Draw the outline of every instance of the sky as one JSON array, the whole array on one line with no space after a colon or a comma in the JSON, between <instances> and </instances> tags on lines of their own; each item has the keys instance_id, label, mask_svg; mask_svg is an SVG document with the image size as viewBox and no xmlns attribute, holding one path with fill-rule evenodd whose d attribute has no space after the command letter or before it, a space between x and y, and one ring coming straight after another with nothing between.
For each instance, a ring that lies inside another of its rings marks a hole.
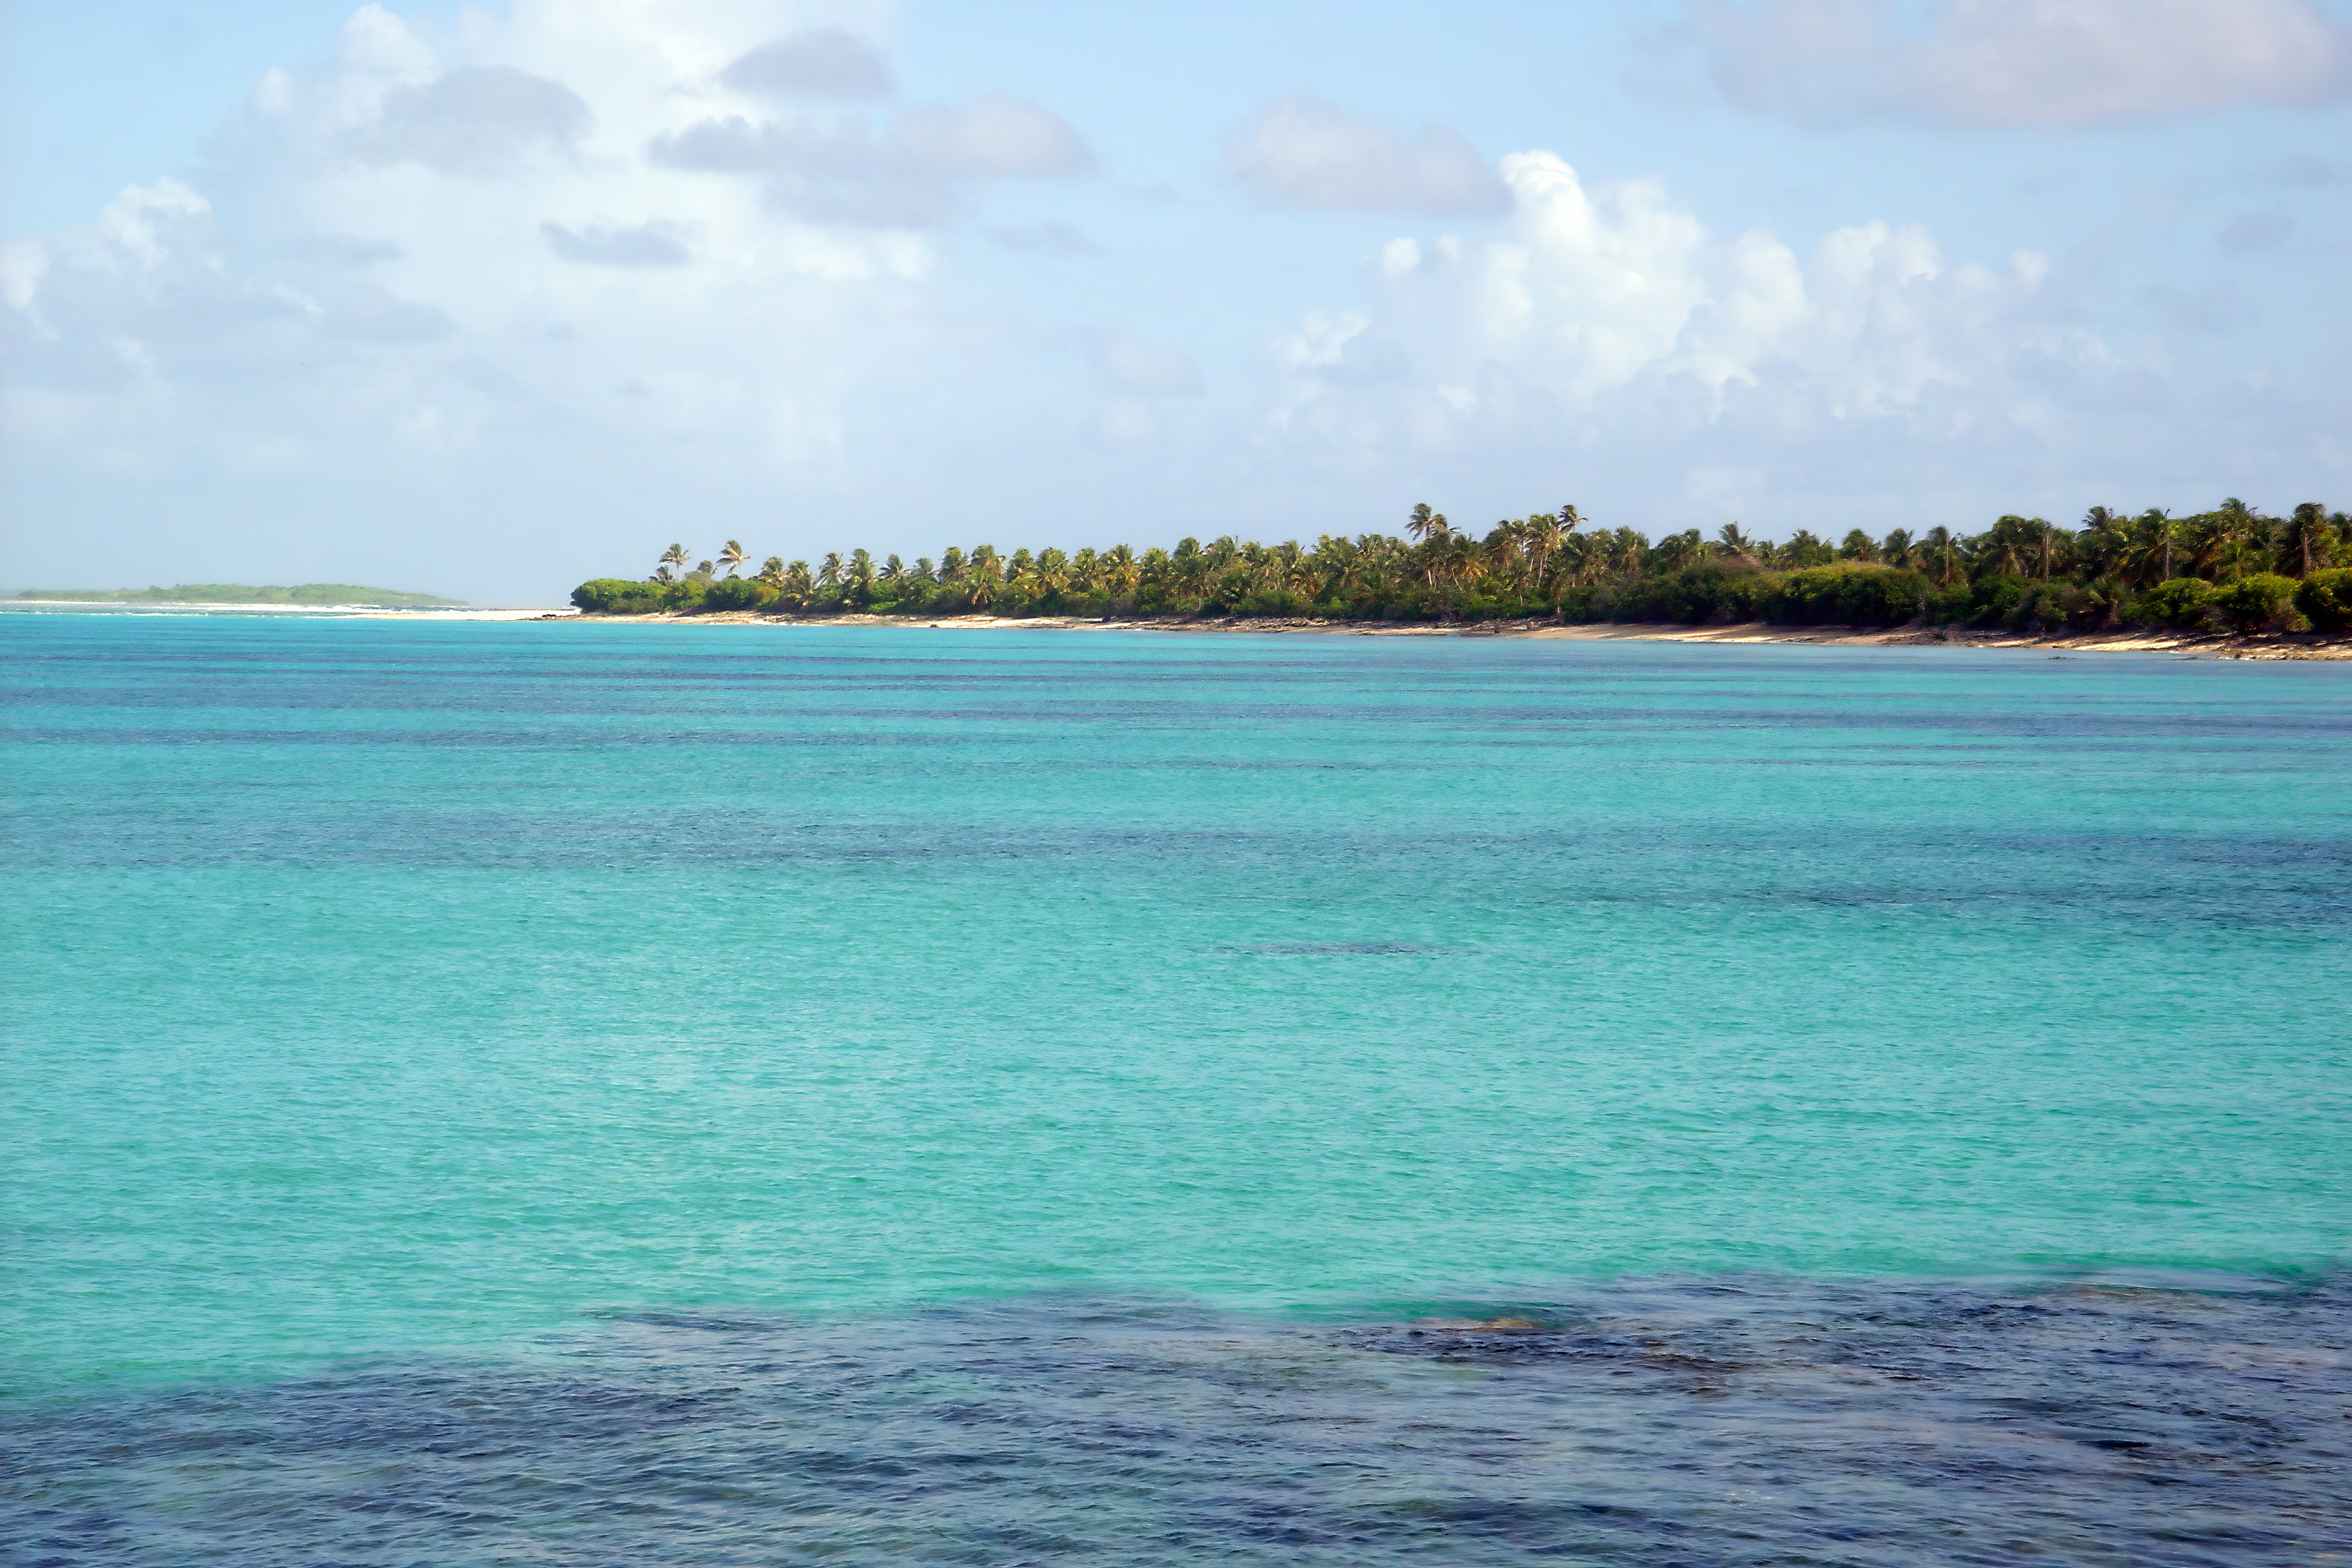
<instances>
[{"instance_id":1,"label":"sky","mask_svg":"<svg viewBox=\"0 0 2352 1568\"><path fill-rule=\"evenodd\" d=\"M1089 4L1048 0L544 0L357 5L330 0L6 0L0 317L0 585L342 581L519 605L557 603L583 577L646 574L668 543L803 558L859 546L911 558L965 549L1396 532L1418 500L1472 528L1571 503L1593 524L1647 531L1981 528L2011 510L2072 522L2088 507L2352 504L2352 0L1626 0L1621 4Z\"/></svg>"}]
</instances>

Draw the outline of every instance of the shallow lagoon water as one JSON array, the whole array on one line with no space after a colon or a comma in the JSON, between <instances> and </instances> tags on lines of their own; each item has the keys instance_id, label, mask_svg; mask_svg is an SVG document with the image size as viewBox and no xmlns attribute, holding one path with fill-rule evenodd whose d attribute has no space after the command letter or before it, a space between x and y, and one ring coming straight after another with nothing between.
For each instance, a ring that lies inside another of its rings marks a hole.
<instances>
[{"instance_id":1,"label":"shallow lagoon water","mask_svg":"<svg viewBox=\"0 0 2352 1568\"><path fill-rule=\"evenodd\" d=\"M2343 1526L2321 1462L2342 1446L2352 861L2352 668L1943 650L907 630L286 622L90 616L0 619L7 679L8 1361L9 1546L62 1561L1181 1561L1181 1531L1291 1497L1305 1533L1201 1537L1244 1561L1380 1561L1445 1546L1450 1561L2004 1561L2002 1510L2036 1496L2050 1561L2305 1562ZM934 1390L969 1385L1024 1435L961 1459ZM1670 1370L1695 1313L1742 1346L1716 1384ZM1528 1336L1412 1339L1402 1323L1511 1312L1549 1325ZM1402 1459L1433 1421L1477 1433L1449 1482ZM2209 1533L2162 1545L2185 1475L2210 1480ZM1923 1509L1979 1521L1962 1556L1890 1522ZM1784 1477L1738 1537L1721 1498ZM1830 1373L1860 1334L1870 1392ZM901 1485L824 1479L903 1462ZM1160 1437L1103 1436L1132 1406ZM1779 1321L1828 1323L1801 1355ZM1583 1504L1636 1511L1568 1531ZM613 1523L637 1507L666 1544Z\"/></svg>"}]
</instances>

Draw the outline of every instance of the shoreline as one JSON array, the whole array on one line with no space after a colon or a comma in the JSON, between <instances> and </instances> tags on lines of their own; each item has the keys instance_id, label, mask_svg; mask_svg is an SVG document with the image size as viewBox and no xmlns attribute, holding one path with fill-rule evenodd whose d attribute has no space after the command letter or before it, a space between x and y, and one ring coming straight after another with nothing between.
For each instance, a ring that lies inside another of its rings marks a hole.
<instances>
[{"instance_id":1,"label":"shoreline","mask_svg":"<svg viewBox=\"0 0 2352 1568\"><path fill-rule=\"evenodd\" d=\"M1759 622L1697 626L1638 623L1558 624L1542 620L1452 624L1395 624L1281 617L1160 618L1000 617L983 615L929 617L850 614L817 616L774 616L742 610L693 615L584 615L572 610L518 618L595 624L651 624L802 626L873 626L950 630L998 629L1153 631L1172 633L1445 637L1512 637L1542 640L1645 640L1730 645L1793 644L1832 647L1936 647L2078 653L2152 653L2263 660L2352 660L2352 637L2306 633L2238 635L2176 632L2147 628L2041 636L1948 627L1780 626Z\"/></svg>"}]
</instances>

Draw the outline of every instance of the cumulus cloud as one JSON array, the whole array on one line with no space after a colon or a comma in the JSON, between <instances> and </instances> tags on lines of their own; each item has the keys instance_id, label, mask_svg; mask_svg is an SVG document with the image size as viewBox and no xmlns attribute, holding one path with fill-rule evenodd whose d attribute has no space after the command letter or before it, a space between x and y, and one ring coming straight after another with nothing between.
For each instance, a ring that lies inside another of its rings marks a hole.
<instances>
[{"instance_id":1,"label":"cumulus cloud","mask_svg":"<svg viewBox=\"0 0 2352 1568\"><path fill-rule=\"evenodd\" d=\"M617 267L657 267L684 265L692 258L688 247L670 225L651 221L626 226L592 226L578 229L551 222L541 225L541 233L552 252L564 259L585 264Z\"/></svg>"},{"instance_id":2,"label":"cumulus cloud","mask_svg":"<svg viewBox=\"0 0 2352 1568\"><path fill-rule=\"evenodd\" d=\"M1297 96L1269 103L1230 143L1224 163L1228 176L1273 202L1306 209L1479 214L1502 210L1509 199L1491 167L1454 131L1427 126L1411 142L1385 126L1356 117L1312 96Z\"/></svg>"},{"instance_id":3,"label":"cumulus cloud","mask_svg":"<svg viewBox=\"0 0 2352 1568\"><path fill-rule=\"evenodd\" d=\"M2237 105L2307 103L2337 95L2352 85L2352 37L2306 0L1943 0L1923 29L1904 26L1891 0L1765 0L1744 5L1708 0L1694 14L1693 29L1709 51L1717 80L1727 96L1746 108L1825 121L1873 116L1916 116L1986 125L2071 126L2204 111Z\"/></svg>"},{"instance_id":4,"label":"cumulus cloud","mask_svg":"<svg viewBox=\"0 0 2352 1568\"><path fill-rule=\"evenodd\" d=\"M816 221L878 227L924 227L942 222L958 211L957 184L972 180L1066 178L1092 172L1092 154L1068 123L1042 108L1005 97L990 96L959 108L918 107L888 116L878 127L862 117L755 121L739 115L709 118L654 139L646 152L652 163L670 169L764 176L772 202Z\"/></svg>"},{"instance_id":5,"label":"cumulus cloud","mask_svg":"<svg viewBox=\"0 0 2352 1568\"><path fill-rule=\"evenodd\" d=\"M928 460L956 466L1004 447L998 430L1042 424L996 339L956 328L959 310L934 284L943 253L919 228L842 227L767 198L780 168L852 195L911 192L929 222L946 197L982 211L989 182L1090 167L1074 131L1045 110L1004 99L871 117L863 112L742 139L750 178L700 178L646 157L712 115L709 94L688 90L776 36L779 6L716 0L517 0L446 33L425 34L376 5L355 12L333 58L270 73L190 175L134 185L85 224L0 247L0 419L11 432L10 507L121 531L157 574L289 571L344 580L523 583L577 570L545 554L551 543L600 570L651 516L696 508L748 536L778 494L843 495L861 474L912 475ZM1066 382L1059 346L1040 349L1040 387ZM986 380L992 395L971 407L967 389ZM908 428L950 433L909 444Z\"/></svg>"},{"instance_id":6,"label":"cumulus cloud","mask_svg":"<svg viewBox=\"0 0 2352 1568\"><path fill-rule=\"evenodd\" d=\"M737 91L767 96L859 100L888 97L893 86L889 66L878 52L846 31L826 28L803 31L749 51L731 63L719 77L722 86Z\"/></svg>"},{"instance_id":7,"label":"cumulus cloud","mask_svg":"<svg viewBox=\"0 0 2352 1568\"><path fill-rule=\"evenodd\" d=\"M530 151L568 152L590 128L589 105L562 84L504 66L453 70L424 85L396 87L387 93L373 121L346 132L340 141L344 152L365 163L413 163L449 174L483 174L505 170Z\"/></svg>"},{"instance_id":8,"label":"cumulus cloud","mask_svg":"<svg viewBox=\"0 0 2352 1568\"><path fill-rule=\"evenodd\" d=\"M1765 418L1780 429L1879 423L1912 429L1954 417L1944 395L1966 387L1971 417L1984 397L2013 396L2042 361L2098 362L2104 346L2042 317L2037 304L2046 263L2023 254L2000 269L1948 263L1925 228L1869 223L1831 231L1805 256L1761 230L1722 240L1656 184L1636 181L1591 189L1556 154L1530 152L1500 161L1514 208L1491 238L1391 243L1367 271L1374 309L1316 313L1270 345L1269 361L1284 394L1268 424L1271 439L1339 443L1367 454L1404 447L1435 450L1504 430L1561 440L1638 425L1653 441L1671 430L1703 431L1729 417Z\"/></svg>"}]
</instances>

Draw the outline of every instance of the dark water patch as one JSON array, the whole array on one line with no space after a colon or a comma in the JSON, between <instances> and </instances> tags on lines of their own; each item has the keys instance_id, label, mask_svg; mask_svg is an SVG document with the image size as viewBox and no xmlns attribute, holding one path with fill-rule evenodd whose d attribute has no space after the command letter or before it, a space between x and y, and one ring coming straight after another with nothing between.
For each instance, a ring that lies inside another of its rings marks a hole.
<instances>
[{"instance_id":1,"label":"dark water patch","mask_svg":"<svg viewBox=\"0 0 2352 1568\"><path fill-rule=\"evenodd\" d=\"M2014 1289L1773 1279L1633 1284L1539 1303L1444 1303L1435 1316L1320 1325L1236 1319L1181 1302L1044 1299L845 1321L661 1310L610 1313L583 1339L516 1363L377 1364L279 1384L100 1399L0 1419L0 1548L12 1562L58 1565L880 1563L1872 1564L1980 1563L2307 1565L2352 1547L2352 1290L2339 1279L2251 1292L2084 1282Z\"/></svg>"},{"instance_id":2,"label":"dark water patch","mask_svg":"<svg viewBox=\"0 0 2352 1568\"><path fill-rule=\"evenodd\" d=\"M1352 942L1298 942L1235 945L1217 949L1221 952L1263 956L1291 957L1356 956L1443 956L1461 952L1459 948L1397 941L1360 941Z\"/></svg>"}]
</instances>

